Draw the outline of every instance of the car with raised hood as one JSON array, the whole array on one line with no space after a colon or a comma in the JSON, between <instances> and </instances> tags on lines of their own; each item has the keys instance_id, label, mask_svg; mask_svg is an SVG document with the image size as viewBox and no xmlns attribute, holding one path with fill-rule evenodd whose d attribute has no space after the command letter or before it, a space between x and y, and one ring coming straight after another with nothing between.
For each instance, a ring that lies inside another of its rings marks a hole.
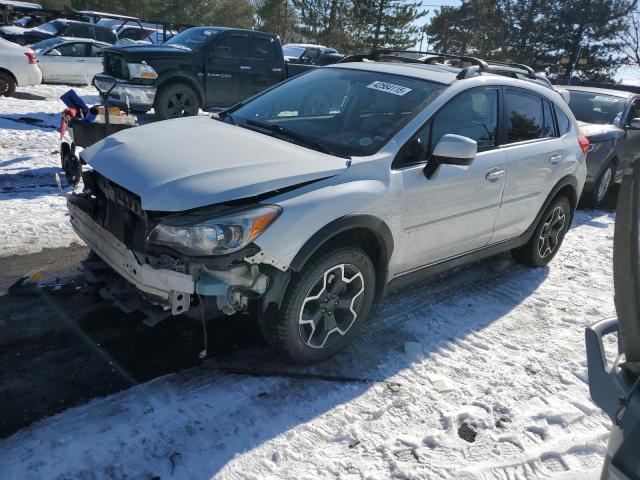
<instances>
[{"instance_id":1,"label":"car with raised hood","mask_svg":"<svg viewBox=\"0 0 640 480\"><path fill-rule=\"evenodd\" d=\"M163 119L197 115L200 109L213 110L229 107L286 79L315 67L311 65L301 65L285 63L279 37L274 34L250 30L212 26L190 28L174 36L161 45L147 45L135 44L115 46L104 50L104 73L97 78L104 83L117 82L116 86L109 95L109 103L122 107L128 105L137 112L146 112L153 108L156 118Z\"/></svg>"},{"instance_id":2,"label":"car with raised hood","mask_svg":"<svg viewBox=\"0 0 640 480\"><path fill-rule=\"evenodd\" d=\"M40 70L37 65L37 60L35 52L27 47L21 46L0 38L0 96L11 96L15 91L17 86L29 86L41 84L42 79L42 75Z\"/></svg>"},{"instance_id":3,"label":"car with raised hood","mask_svg":"<svg viewBox=\"0 0 640 480\"><path fill-rule=\"evenodd\" d=\"M640 157L640 95L630 92L592 87L566 86L570 94L569 105L579 123L581 131L589 140L590 144L587 159L588 172L584 192L584 199L594 208L602 205L613 184L621 181L623 173L633 160Z\"/></svg>"},{"instance_id":4,"label":"car with raised hood","mask_svg":"<svg viewBox=\"0 0 640 480\"><path fill-rule=\"evenodd\" d=\"M336 64L295 77L221 113L160 122L120 132L82 151L84 191L67 198L72 227L105 265L95 260L86 264L90 279L109 284L108 296L124 309L145 311L151 323L182 313L205 319L249 311L258 317L264 334L280 353L297 362L318 362L343 348L365 325L375 304L388 292L422 276L508 250L519 262L536 267L546 265L556 254L569 226L586 177L585 152L587 144L566 104L555 91L531 81L508 78L478 59L477 64L464 69L436 65L373 61Z\"/></svg>"}]
</instances>

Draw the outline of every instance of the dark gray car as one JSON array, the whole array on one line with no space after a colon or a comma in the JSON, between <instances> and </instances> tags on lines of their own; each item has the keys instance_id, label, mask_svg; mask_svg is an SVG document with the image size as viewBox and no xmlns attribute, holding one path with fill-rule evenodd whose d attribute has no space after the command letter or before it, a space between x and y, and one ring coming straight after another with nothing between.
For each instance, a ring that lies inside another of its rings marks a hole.
<instances>
[{"instance_id":1,"label":"dark gray car","mask_svg":"<svg viewBox=\"0 0 640 480\"><path fill-rule=\"evenodd\" d=\"M640 261L640 161L636 161L632 169L626 170L619 195L616 216L614 247L614 267L615 301L618 318L600 321L586 330L589 385L591 396L595 403L603 409L612 420L612 427L601 480L640 480L640 474ZM602 338L617 331L619 336L619 356L610 366L605 355Z\"/></svg>"},{"instance_id":2,"label":"dark gray car","mask_svg":"<svg viewBox=\"0 0 640 480\"><path fill-rule=\"evenodd\" d=\"M596 208L601 205L613 183L621 180L623 171L632 161L640 156L640 95L624 91L587 87L565 87L570 93L569 105L580 125L581 132L591 141L587 158L588 173L583 194L585 202Z\"/></svg>"}]
</instances>

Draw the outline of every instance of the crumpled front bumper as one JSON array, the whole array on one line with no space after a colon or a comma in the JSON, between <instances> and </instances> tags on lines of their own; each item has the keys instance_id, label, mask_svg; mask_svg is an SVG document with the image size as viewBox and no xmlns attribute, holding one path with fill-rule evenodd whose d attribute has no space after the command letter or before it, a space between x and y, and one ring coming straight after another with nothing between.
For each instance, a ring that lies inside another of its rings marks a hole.
<instances>
[{"instance_id":1,"label":"crumpled front bumper","mask_svg":"<svg viewBox=\"0 0 640 480\"><path fill-rule=\"evenodd\" d=\"M78 235L99 257L121 276L142 292L167 301L171 303L176 314L185 309L183 299L187 300L195 291L195 283L191 275L186 274L166 269L157 269L145 264L141 264L134 253L108 231L96 223L90 216L77 206L68 201L71 224Z\"/></svg>"},{"instance_id":2,"label":"crumpled front bumper","mask_svg":"<svg viewBox=\"0 0 640 480\"><path fill-rule=\"evenodd\" d=\"M119 79L101 73L96 79L98 83L101 77L110 77L116 80L116 85L113 90L109 93L109 100L110 104L124 108L126 106L128 97L129 107L135 110L148 110L152 108L154 103L157 88L152 85L145 85L128 83L126 80Z\"/></svg>"}]
</instances>

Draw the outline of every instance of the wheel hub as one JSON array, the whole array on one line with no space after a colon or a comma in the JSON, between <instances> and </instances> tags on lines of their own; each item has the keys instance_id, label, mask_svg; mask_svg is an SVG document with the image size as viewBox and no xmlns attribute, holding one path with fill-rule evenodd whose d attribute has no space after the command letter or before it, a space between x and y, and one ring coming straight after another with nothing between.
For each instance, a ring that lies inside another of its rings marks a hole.
<instances>
[{"instance_id":1,"label":"wheel hub","mask_svg":"<svg viewBox=\"0 0 640 480\"><path fill-rule=\"evenodd\" d=\"M312 348L327 348L338 342L353 326L361 308L364 290L364 279L361 272L355 266L347 264L340 264L326 270L316 281L309 290L301 306L299 317L299 329L300 337L306 345Z\"/></svg>"},{"instance_id":2,"label":"wheel hub","mask_svg":"<svg viewBox=\"0 0 640 480\"><path fill-rule=\"evenodd\" d=\"M562 207L558 206L548 215L542 228L538 242L538 246L540 257L544 258L553 253L557 248L560 242L560 237L566 222L566 216Z\"/></svg>"}]
</instances>

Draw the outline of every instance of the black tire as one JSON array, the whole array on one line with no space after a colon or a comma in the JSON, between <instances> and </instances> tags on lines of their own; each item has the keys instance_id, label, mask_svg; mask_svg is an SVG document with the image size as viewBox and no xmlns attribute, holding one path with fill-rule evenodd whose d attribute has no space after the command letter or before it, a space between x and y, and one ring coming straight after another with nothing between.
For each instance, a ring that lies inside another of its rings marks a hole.
<instances>
[{"instance_id":1,"label":"black tire","mask_svg":"<svg viewBox=\"0 0 640 480\"><path fill-rule=\"evenodd\" d=\"M308 364L318 362L330 357L349 344L367 321L371 313L375 294L375 271L373 263L367 254L360 248L349 246L324 249L313 256L300 272L293 277L287 289L280 310L261 319L261 329L269 342L281 355L295 363ZM310 298L319 295L318 299ZM356 312L355 318L351 312Z\"/></svg>"},{"instance_id":2,"label":"black tire","mask_svg":"<svg viewBox=\"0 0 640 480\"><path fill-rule=\"evenodd\" d=\"M540 221L528 243L519 248L512 250L512 254L515 260L523 264L533 267L539 267L547 265L554 257L557 253L568 230L572 216L571 209L571 205L567 197L561 195L553 200L541 217Z\"/></svg>"},{"instance_id":3,"label":"black tire","mask_svg":"<svg viewBox=\"0 0 640 480\"><path fill-rule=\"evenodd\" d=\"M595 183L592 191L586 193L585 196L586 204L592 208L599 208L602 206L608 195L614 182L616 168L614 162L609 162L605 167Z\"/></svg>"},{"instance_id":4,"label":"black tire","mask_svg":"<svg viewBox=\"0 0 640 480\"><path fill-rule=\"evenodd\" d=\"M15 81L12 76L4 72L0 72L0 96L4 96L11 97L15 92L17 85Z\"/></svg>"},{"instance_id":5,"label":"black tire","mask_svg":"<svg viewBox=\"0 0 640 480\"><path fill-rule=\"evenodd\" d=\"M640 362L640 220L639 216L640 208L640 162L636 161L631 171L625 173L619 193L616 212L613 259L614 268L615 304L618 317L620 337L627 362Z\"/></svg>"},{"instance_id":6,"label":"black tire","mask_svg":"<svg viewBox=\"0 0 640 480\"><path fill-rule=\"evenodd\" d=\"M196 92L189 85L182 83L173 83L160 89L154 101L154 106L156 117L161 120L197 115L200 107L200 101Z\"/></svg>"}]
</instances>

